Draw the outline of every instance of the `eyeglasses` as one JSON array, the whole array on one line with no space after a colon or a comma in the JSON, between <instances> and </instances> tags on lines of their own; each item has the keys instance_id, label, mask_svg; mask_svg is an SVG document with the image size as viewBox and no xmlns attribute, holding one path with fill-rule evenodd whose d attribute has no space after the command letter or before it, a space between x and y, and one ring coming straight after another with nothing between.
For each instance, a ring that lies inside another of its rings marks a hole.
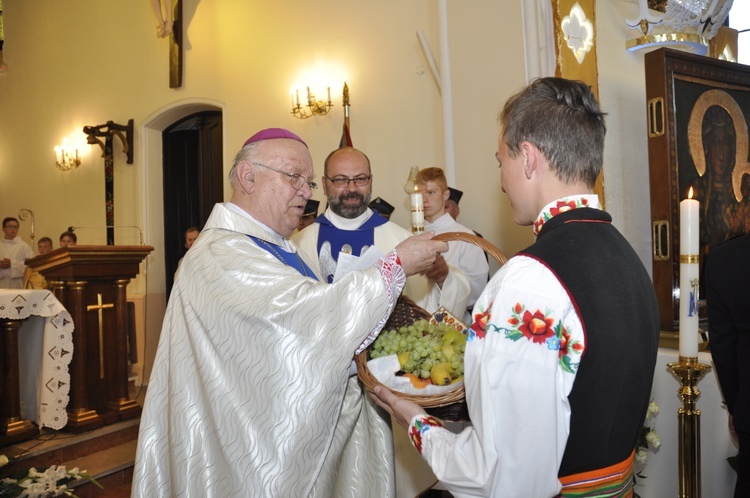
<instances>
[{"instance_id":1,"label":"eyeglasses","mask_svg":"<svg viewBox=\"0 0 750 498\"><path fill-rule=\"evenodd\" d=\"M295 173L291 173L268 166L261 163L255 162L251 163L257 166L263 167L276 172L288 177L291 185L295 189L299 190L303 187L305 183L309 186L311 190L317 189L317 183L313 181L309 181L303 176L299 174Z\"/></svg>"},{"instance_id":2,"label":"eyeglasses","mask_svg":"<svg viewBox=\"0 0 750 498\"><path fill-rule=\"evenodd\" d=\"M360 175L353 178L342 176L337 176L332 178L325 176L323 177L325 178L333 183L336 188L340 188L347 187L351 181L357 187L361 187L365 186L369 184L372 177L371 175Z\"/></svg>"},{"instance_id":3,"label":"eyeglasses","mask_svg":"<svg viewBox=\"0 0 750 498\"><path fill-rule=\"evenodd\" d=\"M14 225L8 224L3 228L19 229L20 225Z\"/></svg>"}]
</instances>

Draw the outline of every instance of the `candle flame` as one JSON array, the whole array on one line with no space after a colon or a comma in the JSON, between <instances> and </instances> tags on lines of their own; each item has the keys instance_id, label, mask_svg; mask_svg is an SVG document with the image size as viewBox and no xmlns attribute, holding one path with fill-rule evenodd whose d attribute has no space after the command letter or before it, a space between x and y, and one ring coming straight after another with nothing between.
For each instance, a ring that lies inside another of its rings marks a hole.
<instances>
[{"instance_id":1,"label":"candle flame","mask_svg":"<svg viewBox=\"0 0 750 498\"><path fill-rule=\"evenodd\" d=\"M688 198L691 199L693 198L693 187L691 186L688 193Z\"/></svg>"}]
</instances>

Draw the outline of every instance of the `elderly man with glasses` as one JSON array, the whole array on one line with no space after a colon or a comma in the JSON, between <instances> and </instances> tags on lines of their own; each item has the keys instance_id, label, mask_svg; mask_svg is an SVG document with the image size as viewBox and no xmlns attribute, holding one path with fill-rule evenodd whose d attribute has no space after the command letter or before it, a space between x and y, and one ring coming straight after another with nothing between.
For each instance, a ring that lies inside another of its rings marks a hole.
<instances>
[{"instance_id":1,"label":"elderly man with glasses","mask_svg":"<svg viewBox=\"0 0 750 498\"><path fill-rule=\"evenodd\" d=\"M17 236L20 225L18 219L11 217L6 217L3 221L3 228L4 236L0 241L0 288L11 289L19 289L23 288L23 279L26 268L25 260L33 257L33 251L30 246Z\"/></svg>"},{"instance_id":2,"label":"elderly man with glasses","mask_svg":"<svg viewBox=\"0 0 750 498\"><path fill-rule=\"evenodd\" d=\"M199 237L184 258L169 299L140 426L132 497L212 496L277 497L393 496L392 463L368 444L350 444L371 433L357 431L361 425L369 427L370 412L353 413L346 407L363 397L359 385L348 376L352 357L373 341L390 314L408 276L428 268L448 244L431 240L432 234L409 238L366 270L354 271L332 286L324 282L290 239L314 187L312 158L303 139L286 130L274 128L261 131L248 139L236 156L229 177L233 191L230 202L216 205Z\"/></svg>"}]
</instances>

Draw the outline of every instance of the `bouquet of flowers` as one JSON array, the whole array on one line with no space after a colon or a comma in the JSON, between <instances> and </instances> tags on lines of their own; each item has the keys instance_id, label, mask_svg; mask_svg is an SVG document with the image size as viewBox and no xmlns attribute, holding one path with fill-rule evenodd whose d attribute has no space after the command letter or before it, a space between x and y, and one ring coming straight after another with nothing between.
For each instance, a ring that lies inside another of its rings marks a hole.
<instances>
[{"instance_id":1,"label":"bouquet of flowers","mask_svg":"<svg viewBox=\"0 0 750 498\"><path fill-rule=\"evenodd\" d=\"M655 417L659 412L659 406L653 399L648 406L645 422L638 439L636 447L635 462L641 466L645 466L648 460L648 451L658 449L661 444L661 439L654 428L648 425L649 420ZM636 474L645 478L646 476L641 475L642 470Z\"/></svg>"},{"instance_id":2,"label":"bouquet of flowers","mask_svg":"<svg viewBox=\"0 0 750 498\"><path fill-rule=\"evenodd\" d=\"M66 496L75 497L72 491L65 484L80 479L87 479L97 486L103 488L92 476L76 468L68 470L63 466L54 465L41 472L32 467L25 473L11 477L0 479L0 497L31 497ZM0 467L7 465L10 460L4 455L0 455Z\"/></svg>"}]
</instances>

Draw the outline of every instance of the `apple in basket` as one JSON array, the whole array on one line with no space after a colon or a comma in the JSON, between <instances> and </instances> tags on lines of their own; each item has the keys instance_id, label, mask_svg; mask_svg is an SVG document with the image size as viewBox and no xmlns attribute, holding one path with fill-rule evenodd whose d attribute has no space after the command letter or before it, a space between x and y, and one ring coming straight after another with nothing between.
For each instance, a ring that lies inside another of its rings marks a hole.
<instances>
[{"instance_id":1,"label":"apple in basket","mask_svg":"<svg viewBox=\"0 0 750 498\"><path fill-rule=\"evenodd\" d=\"M382 332L376 340L370 353L371 359L397 354L401 373L409 378L414 386L421 387L431 384L443 386L462 380L464 369L464 353L466 337L461 331L445 322L438 323L433 320L421 319L408 326Z\"/></svg>"}]
</instances>

